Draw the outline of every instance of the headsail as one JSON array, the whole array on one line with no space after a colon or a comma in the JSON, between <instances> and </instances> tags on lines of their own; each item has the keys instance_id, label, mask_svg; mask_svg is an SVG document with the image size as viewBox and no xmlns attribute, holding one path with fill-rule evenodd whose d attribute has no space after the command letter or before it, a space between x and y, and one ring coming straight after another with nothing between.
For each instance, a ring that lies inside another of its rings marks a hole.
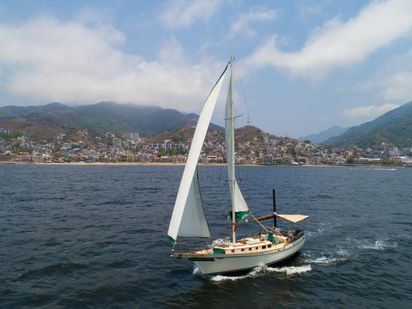
<instances>
[{"instance_id":1,"label":"headsail","mask_svg":"<svg viewBox=\"0 0 412 309\"><path fill-rule=\"evenodd\" d=\"M209 229L204 212L203 207L200 191L198 178L197 169L193 177L190 188L185 207L182 216L180 226L178 233L179 236L190 237L211 237Z\"/></svg>"},{"instance_id":2,"label":"headsail","mask_svg":"<svg viewBox=\"0 0 412 309\"><path fill-rule=\"evenodd\" d=\"M244 198L236 181L235 182L235 192L234 196L235 214L236 222L240 222L243 218L249 214L249 210L246 202Z\"/></svg>"},{"instance_id":3,"label":"headsail","mask_svg":"<svg viewBox=\"0 0 412 309\"><path fill-rule=\"evenodd\" d=\"M237 183L235 175L235 151L234 132L235 122L234 109L233 86L233 82L232 78L233 70L233 58L232 61L232 69L231 73L227 99L226 105L225 124L226 149L227 153L228 178L230 183L230 190L232 205L234 209L236 222L239 222L243 218L249 213L249 209Z\"/></svg>"},{"instance_id":4,"label":"headsail","mask_svg":"<svg viewBox=\"0 0 412 309\"><path fill-rule=\"evenodd\" d=\"M199 117L193 138L177 196L173 212L168 231L168 235L174 240L179 236L206 237L210 236L202 206L201 199L196 197L196 192L199 192L197 176L195 172L203 143L210 123L214 108L220 92L226 73L228 65L226 67L210 93L202 110Z\"/></svg>"}]
</instances>

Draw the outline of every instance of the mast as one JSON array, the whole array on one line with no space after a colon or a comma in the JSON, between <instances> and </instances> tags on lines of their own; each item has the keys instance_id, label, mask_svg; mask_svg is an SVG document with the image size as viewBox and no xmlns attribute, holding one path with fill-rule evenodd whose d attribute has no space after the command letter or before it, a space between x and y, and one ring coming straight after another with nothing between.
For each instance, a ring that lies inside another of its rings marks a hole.
<instances>
[{"instance_id":1,"label":"mast","mask_svg":"<svg viewBox=\"0 0 412 309\"><path fill-rule=\"evenodd\" d=\"M277 216L276 201L276 193L275 189L272 189L273 206L273 215L274 213L273 220L274 220L273 223L273 228L276 229L277 227L277 219L276 214Z\"/></svg>"},{"instance_id":2,"label":"mast","mask_svg":"<svg viewBox=\"0 0 412 309\"><path fill-rule=\"evenodd\" d=\"M228 146L227 153L228 172L228 176L230 187L231 194L232 214L232 242L236 244L236 220L235 197L235 159L235 151L234 120L234 111L233 88L233 82L234 60L233 55L230 60L230 75L229 88L227 110L227 114L226 116L229 127L227 146Z\"/></svg>"}]
</instances>

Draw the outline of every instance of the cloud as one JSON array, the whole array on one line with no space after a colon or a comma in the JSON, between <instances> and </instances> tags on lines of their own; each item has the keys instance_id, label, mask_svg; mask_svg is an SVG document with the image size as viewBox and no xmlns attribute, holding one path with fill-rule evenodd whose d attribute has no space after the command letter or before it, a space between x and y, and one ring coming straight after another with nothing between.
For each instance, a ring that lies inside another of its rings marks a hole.
<instances>
[{"instance_id":1,"label":"cloud","mask_svg":"<svg viewBox=\"0 0 412 309\"><path fill-rule=\"evenodd\" d=\"M252 24L259 22L266 22L271 21L276 18L278 12L274 10L269 10L263 7L260 7L252 9L247 13L239 15L237 19L233 22L230 28L230 36L234 37L235 35L240 34L244 34L250 37L254 36L256 33L251 27Z\"/></svg>"},{"instance_id":2,"label":"cloud","mask_svg":"<svg viewBox=\"0 0 412 309\"><path fill-rule=\"evenodd\" d=\"M399 107L401 105L388 103L382 105L376 106L378 105L360 106L355 108L349 109L344 110L344 115L347 117L353 118L358 117L375 117L385 113L389 111Z\"/></svg>"},{"instance_id":3,"label":"cloud","mask_svg":"<svg viewBox=\"0 0 412 309\"><path fill-rule=\"evenodd\" d=\"M316 6L314 3L298 3L297 5L299 17L302 19L307 19L312 18L321 14L322 12L322 7L321 7L318 2Z\"/></svg>"},{"instance_id":4,"label":"cloud","mask_svg":"<svg viewBox=\"0 0 412 309\"><path fill-rule=\"evenodd\" d=\"M203 102L223 65L209 60L203 60L196 64L190 64L184 61L184 52L178 41L174 39L164 42L157 60L148 61L142 56L123 52L121 48L126 41L126 37L108 24L97 23L92 25L79 22L62 22L53 18L39 18L17 25L0 24L0 81L1 91L26 99L28 103L35 100L45 102L56 101L64 103L87 103L105 100L126 103L171 107L186 111L192 111Z\"/></svg>"},{"instance_id":5,"label":"cloud","mask_svg":"<svg viewBox=\"0 0 412 309\"><path fill-rule=\"evenodd\" d=\"M334 70L361 62L377 50L404 36L410 35L412 28L412 1L406 0L393 0L391 1L374 1L365 7L354 17L343 23L337 18L328 21L321 27L313 31L301 50L294 52L284 52L278 48L275 36L266 41L259 47L245 60L245 64L253 68L270 65L289 73L294 77L299 77L314 80L321 80Z\"/></svg>"},{"instance_id":6,"label":"cloud","mask_svg":"<svg viewBox=\"0 0 412 309\"><path fill-rule=\"evenodd\" d=\"M171 28L187 27L193 24L197 20L207 20L213 16L217 11L221 3L221 0L195 0L191 1L185 0L170 0L164 9L160 16L160 20L164 26Z\"/></svg>"},{"instance_id":7,"label":"cloud","mask_svg":"<svg viewBox=\"0 0 412 309\"><path fill-rule=\"evenodd\" d=\"M352 90L370 93L377 94L383 102L400 103L404 103L412 100L412 48L407 51L402 53L396 54L388 60L382 63L364 80L357 83L348 89L347 90Z\"/></svg>"},{"instance_id":8,"label":"cloud","mask_svg":"<svg viewBox=\"0 0 412 309\"><path fill-rule=\"evenodd\" d=\"M412 71L402 71L394 73L393 75L387 77L384 82L385 86L383 93L383 97L387 100L391 100L404 102L412 100Z\"/></svg>"}]
</instances>

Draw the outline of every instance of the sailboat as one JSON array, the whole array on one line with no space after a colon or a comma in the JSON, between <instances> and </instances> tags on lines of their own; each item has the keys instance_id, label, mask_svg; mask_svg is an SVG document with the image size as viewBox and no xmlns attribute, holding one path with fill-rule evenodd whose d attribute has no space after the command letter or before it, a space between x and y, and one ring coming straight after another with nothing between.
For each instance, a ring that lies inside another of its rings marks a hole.
<instances>
[{"instance_id":1,"label":"sailboat","mask_svg":"<svg viewBox=\"0 0 412 309\"><path fill-rule=\"evenodd\" d=\"M168 236L174 243L175 248L177 238L193 237L197 238L202 237L211 239L211 235L203 207L199 183L198 170L198 161L216 103L225 78L229 75L229 81L225 117L225 132L227 159L228 181L231 200L231 238L214 240L203 249L186 252L178 252L173 249L171 256L177 258L184 258L193 261L203 275L231 273L247 270L259 266L273 264L286 259L298 252L305 242L305 236L303 230L280 231L276 223L276 217L294 223L301 221L309 217L304 215L286 215L277 213L276 206L275 192L273 189L273 196L274 206L273 213L260 217L256 217L251 213L238 185L235 174L235 137L234 133L235 123L233 84L234 59L232 56L209 94L200 114L196 127L177 195L168 231ZM237 239L237 224L244 222L249 216L263 229L262 233ZM260 222L269 219L274 219L273 227L266 227Z\"/></svg>"}]
</instances>

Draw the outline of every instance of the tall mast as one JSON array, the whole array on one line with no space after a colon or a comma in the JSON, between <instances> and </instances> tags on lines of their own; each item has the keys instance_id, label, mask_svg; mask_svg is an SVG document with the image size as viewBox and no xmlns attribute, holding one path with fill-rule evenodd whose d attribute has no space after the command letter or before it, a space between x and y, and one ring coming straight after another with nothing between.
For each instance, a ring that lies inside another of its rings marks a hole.
<instances>
[{"instance_id":1,"label":"tall mast","mask_svg":"<svg viewBox=\"0 0 412 309\"><path fill-rule=\"evenodd\" d=\"M228 97L226 121L228 122L229 127L227 139L227 149L228 175L230 186L231 195L232 213L232 242L235 243L236 241L236 221L235 198L235 147L234 124L235 126L233 91L233 82L234 60L233 55L230 60L230 76Z\"/></svg>"}]
</instances>

